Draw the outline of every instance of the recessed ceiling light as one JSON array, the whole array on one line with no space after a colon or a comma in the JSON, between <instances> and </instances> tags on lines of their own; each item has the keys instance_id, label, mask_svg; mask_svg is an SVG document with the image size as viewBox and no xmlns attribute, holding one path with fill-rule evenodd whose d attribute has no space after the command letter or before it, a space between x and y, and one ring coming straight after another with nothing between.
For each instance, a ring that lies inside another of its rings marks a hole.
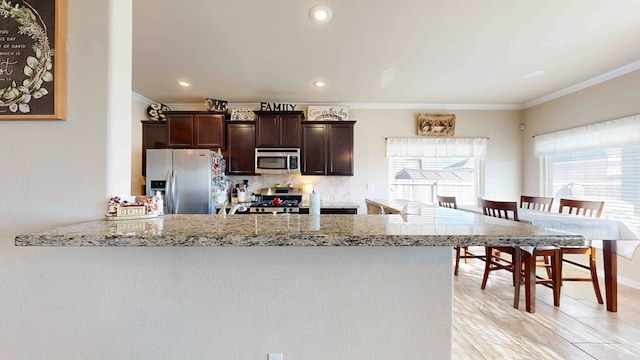
<instances>
[{"instance_id":1,"label":"recessed ceiling light","mask_svg":"<svg viewBox=\"0 0 640 360\"><path fill-rule=\"evenodd\" d=\"M189 87L191 84L185 81L178 81L178 84L181 86L185 87Z\"/></svg>"},{"instance_id":2,"label":"recessed ceiling light","mask_svg":"<svg viewBox=\"0 0 640 360\"><path fill-rule=\"evenodd\" d=\"M316 80L318 81L314 81L313 84L316 87L322 87L326 86L326 83L324 81Z\"/></svg>"},{"instance_id":3,"label":"recessed ceiling light","mask_svg":"<svg viewBox=\"0 0 640 360\"><path fill-rule=\"evenodd\" d=\"M544 73L545 75L545 71L541 70L530 73L524 77L527 79L530 79L538 77L543 75Z\"/></svg>"},{"instance_id":4,"label":"recessed ceiling light","mask_svg":"<svg viewBox=\"0 0 640 360\"><path fill-rule=\"evenodd\" d=\"M310 9L309 14L310 19L316 23L321 24L327 23L332 19L333 13L331 8L325 5L315 5Z\"/></svg>"}]
</instances>

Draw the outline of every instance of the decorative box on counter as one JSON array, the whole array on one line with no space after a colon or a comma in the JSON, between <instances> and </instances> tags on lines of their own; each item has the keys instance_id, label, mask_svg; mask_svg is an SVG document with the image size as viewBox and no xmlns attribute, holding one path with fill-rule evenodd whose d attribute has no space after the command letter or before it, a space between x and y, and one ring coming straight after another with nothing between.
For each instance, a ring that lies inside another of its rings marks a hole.
<instances>
[{"instance_id":1,"label":"decorative box on counter","mask_svg":"<svg viewBox=\"0 0 640 360\"><path fill-rule=\"evenodd\" d=\"M106 220L118 220L139 219L155 217L162 214L161 201L157 196L115 196L110 199L108 203L108 210L106 216Z\"/></svg>"}]
</instances>

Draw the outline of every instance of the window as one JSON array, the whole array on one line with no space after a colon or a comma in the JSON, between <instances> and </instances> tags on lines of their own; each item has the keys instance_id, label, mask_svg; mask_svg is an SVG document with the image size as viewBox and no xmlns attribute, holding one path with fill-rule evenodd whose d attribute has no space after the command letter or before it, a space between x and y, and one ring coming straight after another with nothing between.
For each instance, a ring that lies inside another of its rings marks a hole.
<instances>
[{"instance_id":1,"label":"window","mask_svg":"<svg viewBox=\"0 0 640 360\"><path fill-rule=\"evenodd\" d=\"M548 196L553 196L558 204L560 198L570 198L606 201L602 217L620 219L636 233L640 228L640 141L637 137L640 126L640 115L608 121L556 132L535 137L535 152L542 160L542 192Z\"/></svg>"},{"instance_id":2,"label":"window","mask_svg":"<svg viewBox=\"0 0 640 360\"><path fill-rule=\"evenodd\" d=\"M487 139L481 138L388 138L387 143L387 153L389 168L390 199L417 201L424 203L436 203L436 195L456 196L458 204L476 205L478 199L484 192L484 158L486 154L486 145Z\"/></svg>"}]
</instances>

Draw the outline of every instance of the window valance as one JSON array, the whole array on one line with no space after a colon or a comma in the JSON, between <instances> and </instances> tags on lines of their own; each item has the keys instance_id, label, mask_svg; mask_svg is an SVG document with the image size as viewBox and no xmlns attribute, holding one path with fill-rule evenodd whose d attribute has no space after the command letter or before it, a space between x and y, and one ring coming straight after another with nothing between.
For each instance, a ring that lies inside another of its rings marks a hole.
<instances>
[{"instance_id":1,"label":"window valance","mask_svg":"<svg viewBox=\"0 0 640 360\"><path fill-rule=\"evenodd\" d=\"M448 138L430 138L413 137L409 138L387 138L386 157L413 157L417 158L430 157L486 157L487 138L458 138L454 137Z\"/></svg>"},{"instance_id":2,"label":"window valance","mask_svg":"<svg viewBox=\"0 0 640 360\"><path fill-rule=\"evenodd\" d=\"M596 123L592 124L535 136L534 147L534 155L539 157L559 153L599 148L611 147L625 144L640 143L640 137L637 135L640 131L640 115L634 115L628 117Z\"/></svg>"}]
</instances>

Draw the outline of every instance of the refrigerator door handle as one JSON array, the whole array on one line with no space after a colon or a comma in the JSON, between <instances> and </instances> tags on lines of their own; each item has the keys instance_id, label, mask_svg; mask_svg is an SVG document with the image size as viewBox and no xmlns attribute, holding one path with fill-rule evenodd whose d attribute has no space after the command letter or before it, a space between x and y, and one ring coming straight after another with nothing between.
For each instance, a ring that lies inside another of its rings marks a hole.
<instances>
[{"instance_id":1,"label":"refrigerator door handle","mask_svg":"<svg viewBox=\"0 0 640 360\"><path fill-rule=\"evenodd\" d=\"M169 214L173 213L173 198L171 182L172 182L171 170L168 170L167 172L165 186L165 200L167 208L167 213Z\"/></svg>"},{"instance_id":2,"label":"refrigerator door handle","mask_svg":"<svg viewBox=\"0 0 640 360\"><path fill-rule=\"evenodd\" d=\"M178 178L177 169L173 170L172 191L172 195L174 198L174 214L178 214L179 208L179 204L180 196L178 188Z\"/></svg>"}]
</instances>

